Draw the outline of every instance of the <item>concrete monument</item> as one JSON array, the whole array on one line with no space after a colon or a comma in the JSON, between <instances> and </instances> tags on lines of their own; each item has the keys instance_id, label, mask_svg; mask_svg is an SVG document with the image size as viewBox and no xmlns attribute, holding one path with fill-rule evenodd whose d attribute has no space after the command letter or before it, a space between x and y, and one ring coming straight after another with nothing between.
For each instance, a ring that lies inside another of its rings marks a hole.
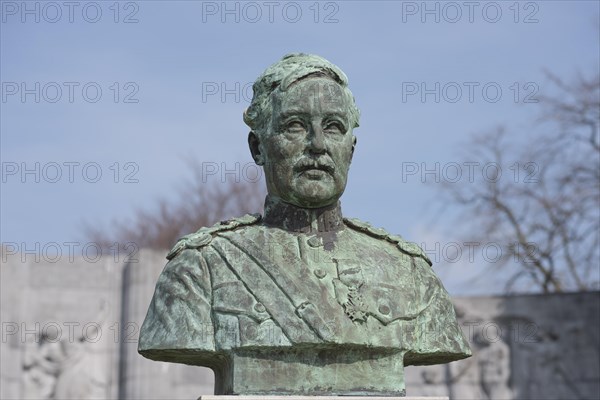
<instances>
[{"instance_id":1,"label":"concrete monument","mask_svg":"<svg viewBox=\"0 0 600 400\"><path fill-rule=\"evenodd\" d=\"M168 262L159 279L140 335L138 351L149 359L210 367L215 371L216 394L269 395L325 395L404 396L404 366L444 363L468 357L472 354L459 326L449 296L432 270L431 262L419 247L368 223L342 217L339 199L344 191L356 141L352 130L358 126L359 114L344 72L326 60L315 55L290 54L266 70L253 85L254 97L243 119L251 129L248 140L254 162L264 167L268 193L263 214L248 215L201 229L180 239L167 256Z\"/></svg>"}]
</instances>

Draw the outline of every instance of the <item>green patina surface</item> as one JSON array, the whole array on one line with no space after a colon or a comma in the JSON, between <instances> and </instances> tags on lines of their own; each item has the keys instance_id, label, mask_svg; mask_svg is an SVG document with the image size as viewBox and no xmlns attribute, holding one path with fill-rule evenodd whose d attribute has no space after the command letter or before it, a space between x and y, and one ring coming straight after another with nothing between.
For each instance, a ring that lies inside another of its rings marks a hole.
<instances>
[{"instance_id":1,"label":"green patina surface","mask_svg":"<svg viewBox=\"0 0 600 400\"><path fill-rule=\"evenodd\" d=\"M297 54L287 56L266 70L254 85L254 98L243 119L252 129L247 140L255 162L264 167L268 193L263 216L256 214L225 221L183 237L168 254L169 261L161 275L140 334L139 351L143 356L156 360L207 366L215 370L217 394L307 394L395 396L404 394L403 366L445 363L470 356L470 350L457 323L449 296L431 269L431 262L418 246L358 220L343 218L339 201L344 190L356 142L353 129L358 126L358 112L344 74L336 66L317 56Z\"/></svg>"}]
</instances>

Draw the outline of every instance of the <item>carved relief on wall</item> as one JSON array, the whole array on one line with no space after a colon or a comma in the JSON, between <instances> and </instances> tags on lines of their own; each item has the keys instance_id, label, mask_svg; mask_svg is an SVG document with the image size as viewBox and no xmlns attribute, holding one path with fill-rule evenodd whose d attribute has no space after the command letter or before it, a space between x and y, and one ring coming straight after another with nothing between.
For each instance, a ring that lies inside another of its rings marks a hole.
<instances>
[{"instance_id":1,"label":"carved relief on wall","mask_svg":"<svg viewBox=\"0 0 600 400\"><path fill-rule=\"evenodd\" d=\"M22 388L23 398L30 399L59 399L63 400L78 399L104 399L108 397L109 376L110 370L105 349L101 338L106 312L104 308L101 312L101 317L96 319L99 323L90 324L82 334L77 336L67 335L58 330L44 330L28 340L24 347L23 361Z\"/></svg>"}]
</instances>

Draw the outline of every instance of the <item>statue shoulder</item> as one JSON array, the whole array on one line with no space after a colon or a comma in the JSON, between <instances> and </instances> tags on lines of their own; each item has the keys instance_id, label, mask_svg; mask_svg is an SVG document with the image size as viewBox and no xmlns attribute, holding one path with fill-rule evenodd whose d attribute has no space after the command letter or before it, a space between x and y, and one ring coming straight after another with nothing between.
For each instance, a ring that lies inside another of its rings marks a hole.
<instances>
[{"instance_id":1,"label":"statue shoulder","mask_svg":"<svg viewBox=\"0 0 600 400\"><path fill-rule=\"evenodd\" d=\"M378 239L384 240L396 245L401 252L410 256L419 257L426 261L431 267L432 263L431 261L418 244L407 241L398 235L394 235L381 228L374 227L368 223L354 218L343 218L345 225L354 230L362 232Z\"/></svg>"},{"instance_id":2,"label":"statue shoulder","mask_svg":"<svg viewBox=\"0 0 600 400\"><path fill-rule=\"evenodd\" d=\"M174 258L185 249L199 249L209 244L212 240L215 234L219 232L231 230L244 226L252 225L258 223L262 218L260 214L246 214L244 216L228 220L222 221L210 227L203 227L193 233L184 236L180 238L169 252L166 257L169 261Z\"/></svg>"}]
</instances>

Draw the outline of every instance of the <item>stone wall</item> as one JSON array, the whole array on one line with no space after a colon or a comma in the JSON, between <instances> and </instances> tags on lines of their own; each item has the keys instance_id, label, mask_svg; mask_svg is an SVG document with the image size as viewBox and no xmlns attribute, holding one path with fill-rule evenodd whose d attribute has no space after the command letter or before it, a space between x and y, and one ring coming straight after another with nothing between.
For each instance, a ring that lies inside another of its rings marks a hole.
<instances>
[{"instance_id":1,"label":"stone wall","mask_svg":"<svg viewBox=\"0 0 600 400\"><path fill-rule=\"evenodd\" d=\"M81 258L53 260L29 254L2 254L0 312L2 326L0 380L0 399L195 399L199 394L212 394L213 376L209 369L149 361L137 354L137 336L151 298L156 280L165 263L164 253L142 250L127 262L109 255L96 261ZM456 298L455 304L462 327L475 353L472 358L451 364L427 367L408 367L406 372L407 396L448 396L459 399L600 399L600 292L578 294Z\"/></svg>"},{"instance_id":2,"label":"stone wall","mask_svg":"<svg viewBox=\"0 0 600 400\"><path fill-rule=\"evenodd\" d=\"M95 262L87 262L81 259L64 260L53 262L30 254L7 256L3 252L0 273L1 290L0 309L2 327L0 385L0 398L5 399L21 399L58 398L65 399L118 397L119 379L119 340L117 336L121 322L121 287L123 264L116 262L110 257L104 257Z\"/></svg>"},{"instance_id":3,"label":"stone wall","mask_svg":"<svg viewBox=\"0 0 600 400\"><path fill-rule=\"evenodd\" d=\"M444 395L459 399L600 399L600 292L556 295L526 295L506 297L485 297L455 298L454 303L464 332L474 352L474 357L445 365L407 368L407 395Z\"/></svg>"}]
</instances>

